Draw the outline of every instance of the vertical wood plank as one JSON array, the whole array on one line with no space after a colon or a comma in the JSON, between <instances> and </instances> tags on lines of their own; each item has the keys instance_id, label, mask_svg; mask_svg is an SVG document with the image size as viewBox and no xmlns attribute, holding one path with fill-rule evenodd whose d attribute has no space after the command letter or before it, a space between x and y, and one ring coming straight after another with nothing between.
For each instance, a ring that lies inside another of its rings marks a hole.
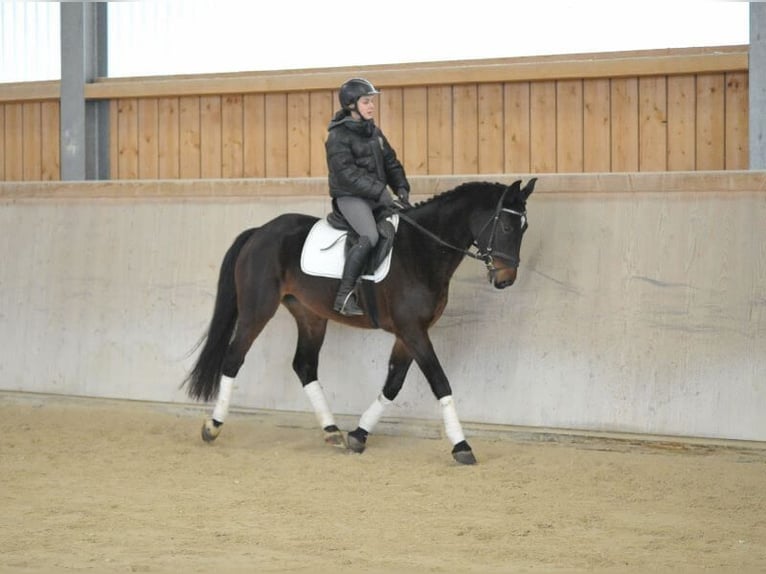
<instances>
[{"instance_id":1,"label":"vertical wood plank","mask_svg":"<svg viewBox=\"0 0 766 574\"><path fill-rule=\"evenodd\" d=\"M222 95L222 162L221 175L225 178L241 178L244 174L244 129L243 120L244 112L242 95Z\"/></svg>"},{"instance_id":2,"label":"vertical wood plank","mask_svg":"<svg viewBox=\"0 0 766 574\"><path fill-rule=\"evenodd\" d=\"M405 170L409 175L427 175L429 170L428 159L429 155L428 144L428 89L424 87L403 88L403 125L407 127L404 131L402 153Z\"/></svg>"},{"instance_id":3,"label":"vertical wood plank","mask_svg":"<svg viewBox=\"0 0 766 574\"><path fill-rule=\"evenodd\" d=\"M4 181L6 179L5 172L5 140L6 136L5 123L5 112L6 106L4 103L0 103L0 181Z\"/></svg>"},{"instance_id":4,"label":"vertical wood plank","mask_svg":"<svg viewBox=\"0 0 766 574\"><path fill-rule=\"evenodd\" d=\"M748 112L749 104L749 76L744 72L726 73L725 118L725 170L744 170L749 168L749 116Z\"/></svg>"},{"instance_id":5,"label":"vertical wood plank","mask_svg":"<svg viewBox=\"0 0 766 574\"><path fill-rule=\"evenodd\" d=\"M222 174L222 139L221 96L202 96L200 100L200 178L220 178Z\"/></svg>"},{"instance_id":6,"label":"vertical wood plank","mask_svg":"<svg viewBox=\"0 0 766 574\"><path fill-rule=\"evenodd\" d=\"M198 179L201 174L201 151L200 98L196 96L179 97L180 146L180 178Z\"/></svg>"},{"instance_id":7,"label":"vertical wood plank","mask_svg":"<svg viewBox=\"0 0 766 574\"><path fill-rule=\"evenodd\" d=\"M639 78L639 113L640 117L639 134L639 171L667 171L667 87L665 75Z\"/></svg>"},{"instance_id":8,"label":"vertical wood plank","mask_svg":"<svg viewBox=\"0 0 766 574\"><path fill-rule=\"evenodd\" d=\"M697 170L720 170L724 168L725 162L725 151L724 147L725 135L724 125L725 83L723 74L700 74L697 78Z\"/></svg>"},{"instance_id":9,"label":"vertical wood plank","mask_svg":"<svg viewBox=\"0 0 766 574\"><path fill-rule=\"evenodd\" d=\"M504 92L502 83L488 83L478 85L478 173L487 174L492 173L501 174L504 169L505 154L503 130L504 122Z\"/></svg>"},{"instance_id":10,"label":"vertical wood plank","mask_svg":"<svg viewBox=\"0 0 766 574\"><path fill-rule=\"evenodd\" d=\"M403 104L403 94L401 88L388 88L378 98L379 102L378 113L380 127L389 143L396 153L400 161L402 160L402 152L404 145Z\"/></svg>"},{"instance_id":11,"label":"vertical wood plank","mask_svg":"<svg viewBox=\"0 0 766 574\"><path fill-rule=\"evenodd\" d=\"M6 181L19 181L23 180L23 155L22 151L23 133L23 117L22 104L18 103L6 103L5 126L5 155L6 157L5 168Z\"/></svg>"},{"instance_id":12,"label":"vertical wood plank","mask_svg":"<svg viewBox=\"0 0 766 574\"><path fill-rule=\"evenodd\" d=\"M266 132L265 136L266 152L266 177L286 177L288 172L287 143L287 99L285 94L265 94L265 110Z\"/></svg>"},{"instance_id":13,"label":"vertical wood plank","mask_svg":"<svg viewBox=\"0 0 766 574\"><path fill-rule=\"evenodd\" d=\"M611 87L609 79L588 79L583 81L583 168L585 172L609 172L611 168Z\"/></svg>"},{"instance_id":14,"label":"vertical wood plank","mask_svg":"<svg viewBox=\"0 0 766 574\"><path fill-rule=\"evenodd\" d=\"M453 96L453 141L452 145L453 153L453 173L468 174L474 174L479 172L478 159L478 92L476 84L456 85L452 90Z\"/></svg>"},{"instance_id":15,"label":"vertical wood plank","mask_svg":"<svg viewBox=\"0 0 766 574\"><path fill-rule=\"evenodd\" d=\"M176 179L180 177L180 136L179 97L165 97L158 100L158 123L159 127L158 140L158 166L159 178L166 179Z\"/></svg>"},{"instance_id":16,"label":"vertical wood plank","mask_svg":"<svg viewBox=\"0 0 766 574\"><path fill-rule=\"evenodd\" d=\"M137 99L133 98L127 98L118 100L118 171L120 179L138 179L138 104Z\"/></svg>"},{"instance_id":17,"label":"vertical wood plank","mask_svg":"<svg viewBox=\"0 0 766 574\"><path fill-rule=\"evenodd\" d=\"M310 120L309 124L310 138L309 148L310 152L310 176L314 177L327 175L327 167L325 147L325 143L327 135L327 127L333 115L333 107L332 92L329 90L311 92L309 105L310 107Z\"/></svg>"},{"instance_id":18,"label":"vertical wood plank","mask_svg":"<svg viewBox=\"0 0 766 574\"><path fill-rule=\"evenodd\" d=\"M118 104L119 100L113 98L109 103L109 175L110 179L119 179L119 113Z\"/></svg>"},{"instance_id":19,"label":"vertical wood plank","mask_svg":"<svg viewBox=\"0 0 766 574\"><path fill-rule=\"evenodd\" d=\"M42 172L41 161L42 146L41 142L42 134L41 111L41 104L38 102L24 102L22 108L23 134L22 132L23 176L24 181L40 181Z\"/></svg>"},{"instance_id":20,"label":"vertical wood plank","mask_svg":"<svg viewBox=\"0 0 766 574\"><path fill-rule=\"evenodd\" d=\"M244 127L244 177L262 178L266 176L265 128L265 99L263 94L246 94L243 99Z\"/></svg>"},{"instance_id":21,"label":"vertical wood plank","mask_svg":"<svg viewBox=\"0 0 766 574\"><path fill-rule=\"evenodd\" d=\"M583 86L581 80L556 81L556 171L572 173L582 172L584 168L583 105Z\"/></svg>"},{"instance_id":22,"label":"vertical wood plank","mask_svg":"<svg viewBox=\"0 0 766 574\"><path fill-rule=\"evenodd\" d=\"M41 108L42 134L41 180L60 180L60 104L56 101L47 101L42 103Z\"/></svg>"},{"instance_id":23,"label":"vertical wood plank","mask_svg":"<svg viewBox=\"0 0 766 574\"><path fill-rule=\"evenodd\" d=\"M155 179L159 177L159 123L158 102L156 98L140 98L138 102L138 123L139 127L138 138L138 179Z\"/></svg>"},{"instance_id":24,"label":"vertical wood plank","mask_svg":"<svg viewBox=\"0 0 766 574\"><path fill-rule=\"evenodd\" d=\"M535 173L556 172L556 85L554 81L537 81L530 84L530 136L531 140L530 151L531 170Z\"/></svg>"},{"instance_id":25,"label":"vertical wood plank","mask_svg":"<svg viewBox=\"0 0 766 574\"><path fill-rule=\"evenodd\" d=\"M530 157L531 149L530 118L531 109L530 100L530 82L519 82L504 84L504 146L505 150L504 165L504 171L508 173L531 173L531 162Z\"/></svg>"},{"instance_id":26,"label":"vertical wood plank","mask_svg":"<svg viewBox=\"0 0 766 574\"><path fill-rule=\"evenodd\" d=\"M634 78L620 78L612 80L611 87L611 94L612 116L611 120L612 136L612 148L611 152L612 160L612 171L619 172L638 171L638 79Z\"/></svg>"},{"instance_id":27,"label":"vertical wood plank","mask_svg":"<svg viewBox=\"0 0 766 574\"><path fill-rule=\"evenodd\" d=\"M428 152L427 171L429 175L453 174L453 119L452 115L453 107L452 86L432 86L427 88L427 115L428 133L427 148Z\"/></svg>"},{"instance_id":28,"label":"vertical wood plank","mask_svg":"<svg viewBox=\"0 0 766 574\"><path fill-rule=\"evenodd\" d=\"M694 75L668 76L667 85L668 97L667 110L668 120L667 171L689 171L696 169L696 79Z\"/></svg>"},{"instance_id":29,"label":"vertical wood plank","mask_svg":"<svg viewBox=\"0 0 766 574\"><path fill-rule=\"evenodd\" d=\"M295 92L287 94L287 169L288 177L308 177L310 173L310 142L309 95L304 92Z\"/></svg>"}]
</instances>

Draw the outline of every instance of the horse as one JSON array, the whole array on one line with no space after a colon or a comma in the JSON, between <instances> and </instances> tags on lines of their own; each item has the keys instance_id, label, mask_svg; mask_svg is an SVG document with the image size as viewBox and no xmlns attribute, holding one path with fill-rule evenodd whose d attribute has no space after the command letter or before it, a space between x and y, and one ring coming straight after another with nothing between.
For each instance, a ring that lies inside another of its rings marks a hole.
<instances>
[{"instance_id":1,"label":"horse","mask_svg":"<svg viewBox=\"0 0 766 574\"><path fill-rule=\"evenodd\" d=\"M387 407L397 396L414 359L440 404L444 427L455 462L474 465L476 458L462 430L450 384L429 338L429 329L440 318L447 304L450 280L466 255L485 263L489 282L497 289L505 289L516 281L522 240L527 227L526 203L537 181L533 177L523 188L521 179L513 183L467 182L414 205L398 205L399 224L394 239L388 275L377 283L366 282L357 297L366 314L347 317L332 310L339 280L306 274L299 265L305 240L319 218L305 214L287 213L239 234L225 253L219 273L214 309L207 331L195 346L202 349L182 385L193 400L216 401L212 416L202 424L202 438L209 443L219 436L228 411L233 383L249 349L281 304L289 311L297 323L298 337L292 366L312 406L327 443L359 454L365 450L368 438ZM317 376L319 355L325 336L328 319L355 328L382 329L395 336L383 389L360 418L357 428L344 435L337 426Z\"/></svg>"}]
</instances>

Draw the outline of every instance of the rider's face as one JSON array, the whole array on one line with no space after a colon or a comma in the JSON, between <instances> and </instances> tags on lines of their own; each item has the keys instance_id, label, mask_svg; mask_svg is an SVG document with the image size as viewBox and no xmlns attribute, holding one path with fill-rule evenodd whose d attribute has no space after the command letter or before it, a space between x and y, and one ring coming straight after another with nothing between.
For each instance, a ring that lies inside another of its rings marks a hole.
<instances>
[{"instance_id":1,"label":"rider's face","mask_svg":"<svg viewBox=\"0 0 766 574\"><path fill-rule=\"evenodd\" d=\"M369 120L373 118L375 110L375 105L374 96L361 96L357 101L357 112L361 119Z\"/></svg>"}]
</instances>

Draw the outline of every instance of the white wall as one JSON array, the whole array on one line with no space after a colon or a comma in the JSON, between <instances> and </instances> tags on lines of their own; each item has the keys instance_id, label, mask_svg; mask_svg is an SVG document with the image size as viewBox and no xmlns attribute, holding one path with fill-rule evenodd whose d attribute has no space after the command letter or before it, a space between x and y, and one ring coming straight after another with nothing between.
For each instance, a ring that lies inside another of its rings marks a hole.
<instances>
[{"instance_id":1,"label":"white wall","mask_svg":"<svg viewBox=\"0 0 766 574\"><path fill-rule=\"evenodd\" d=\"M542 176L528 206L530 220L517 284L501 292L486 284L483 264L466 259L453 280L450 304L431 336L452 384L463 421L562 428L766 440L766 191L766 172L751 173ZM289 210L322 215L330 208L320 180L244 181L61 184L0 184L0 389L63 394L180 402L188 400L178 386L193 360L186 355L209 323L220 260L236 233ZM332 324L320 360L320 377L336 413L360 414L373 399L383 383L392 336L382 332L352 330ZM289 313L281 309L251 350L238 379L234 405L305 411L310 407L291 368L296 332ZM414 366L390 416L437 417L439 412L422 375ZM457 185L461 178L414 178L415 193L422 198Z\"/></svg>"}]
</instances>

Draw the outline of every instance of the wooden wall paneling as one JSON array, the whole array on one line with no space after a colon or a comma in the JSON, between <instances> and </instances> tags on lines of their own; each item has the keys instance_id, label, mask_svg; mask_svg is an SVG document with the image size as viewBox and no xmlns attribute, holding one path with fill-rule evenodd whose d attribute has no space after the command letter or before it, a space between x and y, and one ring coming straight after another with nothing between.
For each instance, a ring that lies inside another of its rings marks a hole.
<instances>
[{"instance_id":1,"label":"wooden wall paneling","mask_svg":"<svg viewBox=\"0 0 766 574\"><path fill-rule=\"evenodd\" d=\"M379 125L389 143L395 151L400 161L403 159L404 137L403 112L403 93L401 88L386 88L378 98L378 110L377 112Z\"/></svg>"},{"instance_id":2,"label":"wooden wall paneling","mask_svg":"<svg viewBox=\"0 0 766 574\"><path fill-rule=\"evenodd\" d=\"M266 94L265 99L266 145L266 177L287 177L288 168L287 149L287 101L286 94Z\"/></svg>"},{"instance_id":3,"label":"wooden wall paneling","mask_svg":"<svg viewBox=\"0 0 766 574\"><path fill-rule=\"evenodd\" d=\"M118 101L118 175L119 179L138 179L138 100L135 98L125 98Z\"/></svg>"},{"instance_id":4,"label":"wooden wall paneling","mask_svg":"<svg viewBox=\"0 0 766 574\"><path fill-rule=\"evenodd\" d=\"M137 103L138 113L138 179L157 179L159 175L159 121L158 102L157 98L140 98Z\"/></svg>"},{"instance_id":5,"label":"wooden wall paneling","mask_svg":"<svg viewBox=\"0 0 766 574\"><path fill-rule=\"evenodd\" d=\"M611 83L611 110L612 148L611 152L612 160L611 172L623 172L638 171L638 161L639 151L638 138L639 134L638 121L638 81L637 77L613 79Z\"/></svg>"},{"instance_id":6,"label":"wooden wall paneling","mask_svg":"<svg viewBox=\"0 0 766 574\"><path fill-rule=\"evenodd\" d=\"M327 175L327 167L325 145L327 134L327 127L333 115L333 105L332 92L328 90L310 92L309 149L310 158L309 175L313 177Z\"/></svg>"},{"instance_id":7,"label":"wooden wall paneling","mask_svg":"<svg viewBox=\"0 0 766 574\"><path fill-rule=\"evenodd\" d=\"M221 96L202 96L200 100L200 178L222 178L222 107Z\"/></svg>"},{"instance_id":8,"label":"wooden wall paneling","mask_svg":"<svg viewBox=\"0 0 766 574\"><path fill-rule=\"evenodd\" d=\"M725 83L724 74L700 74L697 78L697 148L697 170L719 170L724 168L725 160L725 134L724 123Z\"/></svg>"},{"instance_id":9,"label":"wooden wall paneling","mask_svg":"<svg viewBox=\"0 0 766 574\"><path fill-rule=\"evenodd\" d=\"M244 114L243 101L243 96L238 94L222 96L222 128L221 132L222 142L222 160L221 175L225 178L240 178L244 176L244 125L243 118Z\"/></svg>"},{"instance_id":10,"label":"wooden wall paneling","mask_svg":"<svg viewBox=\"0 0 766 574\"><path fill-rule=\"evenodd\" d=\"M566 80L556 82L556 169L560 172L575 173L582 172L584 168L583 103L583 85L581 80Z\"/></svg>"},{"instance_id":11,"label":"wooden wall paneling","mask_svg":"<svg viewBox=\"0 0 766 574\"><path fill-rule=\"evenodd\" d=\"M504 173L531 173L531 161L530 157L531 149L530 118L530 82L516 82L504 84Z\"/></svg>"},{"instance_id":12,"label":"wooden wall paneling","mask_svg":"<svg viewBox=\"0 0 766 574\"><path fill-rule=\"evenodd\" d=\"M44 101L41 105L41 122L42 126L41 147L41 171L40 178L47 181L52 180L60 180L60 105L58 101Z\"/></svg>"},{"instance_id":13,"label":"wooden wall paneling","mask_svg":"<svg viewBox=\"0 0 766 574\"><path fill-rule=\"evenodd\" d=\"M639 171L667 171L667 80L665 76L652 76L639 78Z\"/></svg>"},{"instance_id":14,"label":"wooden wall paneling","mask_svg":"<svg viewBox=\"0 0 766 574\"><path fill-rule=\"evenodd\" d=\"M117 99L112 99L109 103L109 179L119 179L119 108Z\"/></svg>"},{"instance_id":15,"label":"wooden wall paneling","mask_svg":"<svg viewBox=\"0 0 766 574\"><path fill-rule=\"evenodd\" d=\"M5 117L5 176L7 181L22 181L24 173L23 166L23 109L21 103L9 103L5 105L6 110Z\"/></svg>"},{"instance_id":16,"label":"wooden wall paneling","mask_svg":"<svg viewBox=\"0 0 766 574\"><path fill-rule=\"evenodd\" d=\"M725 108L725 170L744 170L749 169L749 91L748 74L742 72L726 73Z\"/></svg>"},{"instance_id":17,"label":"wooden wall paneling","mask_svg":"<svg viewBox=\"0 0 766 574\"><path fill-rule=\"evenodd\" d=\"M266 176L266 158L265 143L266 139L265 108L265 96L261 94L246 94L243 99L244 151L243 155L244 165L243 177L262 178Z\"/></svg>"},{"instance_id":18,"label":"wooden wall paneling","mask_svg":"<svg viewBox=\"0 0 766 574\"><path fill-rule=\"evenodd\" d=\"M583 81L583 168L585 172L611 172L611 151L612 147L611 118L611 83L609 79L589 79Z\"/></svg>"},{"instance_id":19,"label":"wooden wall paneling","mask_svg":"<svg viewBox=\"0 0 766 574\"><path fill-rule=\"evenodd\" d=\"M425 175L429 173L429 159L428 138L429 132L428 111L428 88L424 87L403 88L403 146L397 151L408 175Z\"/></svg>"},{"instance_id":20,"label":"wooden wall paneling","mask_svg":"<svg viewBox=\"0 0 766 574\"><path fill-rule=\"evenodd\" d=\"M505 156L505 150L503 133L504 123L504 89L502 83L487 83L478 85L478 168L477 173L490 174L497 174L504 172Z\"/></svg>"},{"instance_id":21,"label":"wooden wall paneling","mask_svg":"<svg viewBox=\"0 0 766 574\"><path fill-rule=\"evenodd\" d=\"M287 169L288 177L308 177L311 171L310 150L310 98L308 92L293 92L287 94Z\"/></svg>"},{"instance_id":22,"label":"wooden wall paneling","mask_svg":"<svg viewBox=\"0 0 766 574\"><path fill-rule=\"evenodd\" d=\"M180 147L179 159L180 167L180 177L186 179L195 179L201 177L201 151L200 98L196 96L185 96L179 98L179 113Z\"/></svg>"},{"instance_id":23,"label":"wooden wall paneling","mask_svg":"<svg viewBox=\"0 0 766 574\"><path fill-rule=\"evenodd\" d=\"M696 77L692 75L680 75L678 76L669 76L667 80L667 117L668 121L667 132L667 171L690 171L696 169Z\"/></svg>"},{"instance_id":24,"label":"wooden wall paneling","mask_svg":"<svg viewBox=\"0 0 766 574\"><path fill-rule=\"evenodd\" d=\"M162 179L176 179L180 177L180 130L179 97L164 97L158 99L158 175Z\"/></svg>"},{"instance_id":25,"label":"wooden wall paneling","mask_svg":"<svg viewBox=\"0 0 766 574\"><path fill-rule=\"evenodd\" d=\"M479 172L478 149L479 134L478 125L478 88L476 84L461 84L453 87L452 91L453 97L453 141L452 145L453 155L452 173L465 174L474 174Z\"/></svg>"},{"instance_id":26,"label":"wooden wall paneling","mask_svg":"<svg viewBox=\"0 0 766 574\"><path fill-rule=\"evenodd\" d=\"M0 181L5 180L5 120L5 111L6 105L0 102Z\"/></svg>"},{"instance_id":27,"label":"wooden wall paneling","mask_svg":"<svg viewBox=\"0 0 766 574\"><path fill-rule=\"evenodd\" d=\"M427 173L431 175L453 174L453 105L452 86L434 86L428 87L427 108L428 134L427 147L428 152Z\"/></svg>"},{"instance_id":28,"label":"wooden wall paneling","mask_svg":"<svg viewBox=\"0 0 766 574\"><path fill-rule=\"evenodd\" d=\"M530 136L531 140L530 153L531 171L535 173L557 172L556 161L556 81L537 81L530 84Z\"/></svg>"},{"instance_id":29,"label":"wooden wall paneling","mask_svg":"<svg viewBox=\"0 0 766 574\"><path fill-rule=\"evenodd\" d=\"M41 141L42 137L41 102L23 102L22 107L23 129L22 133L23 173L23 179L26 181L36 181L41 179L42 168L41 163L41 156L42 148Z\"/></svg>"}]
</instances>

